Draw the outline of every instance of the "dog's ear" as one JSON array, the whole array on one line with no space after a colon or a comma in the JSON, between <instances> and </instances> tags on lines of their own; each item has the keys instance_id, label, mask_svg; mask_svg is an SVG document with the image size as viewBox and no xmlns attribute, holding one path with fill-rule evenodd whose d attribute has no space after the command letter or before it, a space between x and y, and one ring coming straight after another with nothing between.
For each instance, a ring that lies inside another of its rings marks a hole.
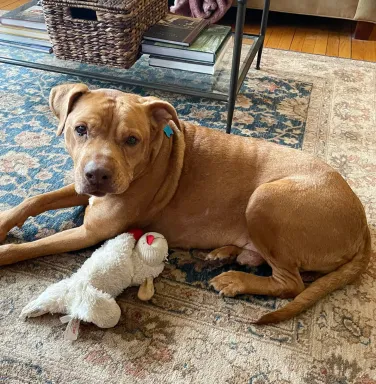
<instances>
[{"instance_id":1,"label":"dog's ear","mask_svg":"<svg viewBox=\"0 0 376 384\"><path fill-rule=\"evenodd\" d=\"M182 130L175 108L169 103L154 97L144 97L143 102L150 118L152 124L155 128L159 128L163 129L171 120L175 123L176 127L180 130Z\"/></svg>"},{"instance_id":2,"label":"dog's ear","mask_svg":"<svg viewBox=\"0 0 376 384\"><path fill-rule=\"evenodd\" d=\"M57 131L57 135L59 135L63 132L66 120L72 108L75 101L83 94L89 91L88 87L85 84L79 83L75 84L65 84L57 86L52 89L50 93L49 102L50 107L52 111L59 120L59 123Z\"/></svg>"}]
</instances>

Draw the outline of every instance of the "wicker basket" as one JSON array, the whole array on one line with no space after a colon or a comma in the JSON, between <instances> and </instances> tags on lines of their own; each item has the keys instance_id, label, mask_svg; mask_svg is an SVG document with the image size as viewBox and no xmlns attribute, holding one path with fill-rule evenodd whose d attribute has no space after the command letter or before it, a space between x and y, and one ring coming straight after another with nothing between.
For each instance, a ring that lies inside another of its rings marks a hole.
<instances>
[{"instance_id":1,"label":"wicker basket","mask_svg":"<svg viewBox=\"0 0 376 384\"><path fill-rule=\"evenodd\" d=\"M88 1L82 0L78 1L72 0L43 0L43 6L48 32L53 45L53 49L56 56L60 59L81 61L86 63L124 68L130 68L137 59L143 33L151 26L164 17L168 10L167 0L94 0Z\"/></svg>"}]
</instances>

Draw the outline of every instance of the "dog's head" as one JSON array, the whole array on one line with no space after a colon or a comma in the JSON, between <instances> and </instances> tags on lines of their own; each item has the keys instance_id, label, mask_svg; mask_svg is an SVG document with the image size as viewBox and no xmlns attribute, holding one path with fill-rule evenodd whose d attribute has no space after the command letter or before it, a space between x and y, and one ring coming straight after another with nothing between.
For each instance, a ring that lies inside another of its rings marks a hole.
<instances>
[{"instance_id":1,"label":"dog's head","mask_svg":"<svg viewBox=\"0 0 376 384\"><path fill-rule=\"evenodd\" d=\"M127 190L130 184L145 168L152 152L153 144L162 133L165 126L171 119L179 129L180 127L175 109L168 103L153 97L142 97L108 89L102 89L91 91L83 84L66 84L52 88L50 95L50 107L59 120L57 134L61 135L64 131L66 146L74 162L76 191L80 194L88 194L96 196L103 196L107 194L120 194Z\"/></svg>"}]
</instances>

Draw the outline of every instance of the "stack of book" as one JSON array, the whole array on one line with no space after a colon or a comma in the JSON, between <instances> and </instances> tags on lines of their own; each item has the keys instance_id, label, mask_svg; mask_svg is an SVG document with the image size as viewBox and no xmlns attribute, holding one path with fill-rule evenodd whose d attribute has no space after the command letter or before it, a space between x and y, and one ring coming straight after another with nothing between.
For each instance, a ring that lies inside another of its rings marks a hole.
<instances>
[{"instance_id":1,"label":"stack of book","mask_svg":"<svg viewBox=\"0 0 376 384\"><path fill-rule=\"evenodd\" d=\"M50 53L52 52L52 45L50 42L47 32L42 7L38 5L36 0L35 0L3 15L0 19L0 44L8 45L21 48L43 52Z\"/></svg>"},{"instance_id":2,"label":"stack of book","mask_svg":"<svg viewBox=\"0 0 376 384\"><path fill-rule=\"evenodd\" d=\"M150 55L149 61L149 65L153 66L176 69L207 74L214 74L219 66L230 43L231 28L227 26L215 25L208 25L207 20L178 16L169 14L162 20L147 31L143 36L142 53Z\"/></svg>"}]
</instances>

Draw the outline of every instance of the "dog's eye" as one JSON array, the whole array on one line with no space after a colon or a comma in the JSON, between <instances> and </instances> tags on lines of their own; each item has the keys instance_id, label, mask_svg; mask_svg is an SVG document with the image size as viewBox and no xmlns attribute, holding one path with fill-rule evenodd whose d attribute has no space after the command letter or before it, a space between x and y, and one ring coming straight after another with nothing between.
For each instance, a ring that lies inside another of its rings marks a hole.
<instances>
[{"instance_id":1,"label":"dog's eye","mask_svg":"<svg viewBox=\"0 0 376 384\"><path fill-rule=\"evenodd\" d=\"M83 135L87 134L87 127L83 125L79 125L75 127L75 130L79 136L83 136Z\"/></svg>"},{"instance_id":2,"label":"dog's eye","mask_svg":"<svg viewBox=\"0 0 376 384\"><path fill-rule=\"evenodd\" d=\"M134 146L140 141L134 136L129 136L126 141L126 144L130 146Z\"/></svg>"}]
</instances>

